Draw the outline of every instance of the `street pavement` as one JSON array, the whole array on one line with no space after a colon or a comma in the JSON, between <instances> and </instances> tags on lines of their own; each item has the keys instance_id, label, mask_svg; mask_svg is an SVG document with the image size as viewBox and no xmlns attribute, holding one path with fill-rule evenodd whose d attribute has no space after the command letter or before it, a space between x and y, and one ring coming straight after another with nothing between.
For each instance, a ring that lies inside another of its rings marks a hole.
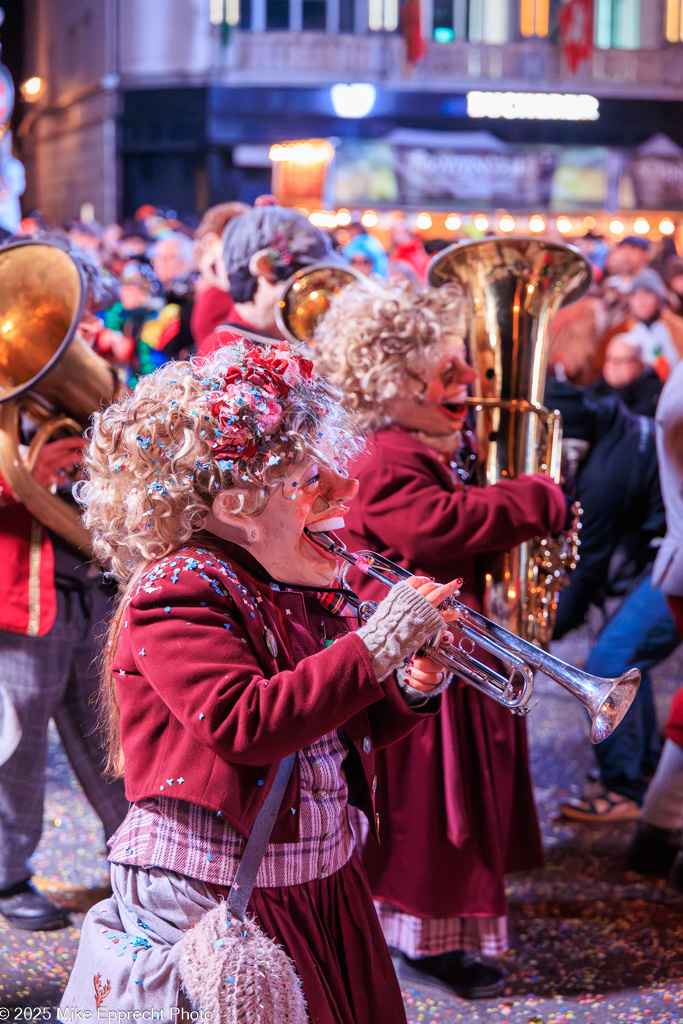
<instances>
[{"instance_id":1,"label":"street pavement","mask_svg":"<svg viewBox=\"0 0 683 1024\"><path fill-rule=\"evenodd\" d=\"M661 882L626 871L623 854L634 825L627 823L597 826L556 820L558 799L583 792L586 773L594 766L584 709L558 685L541 676L537 681L538 705L528 719L533 776L547 857L546 869L508 877L512 949L500 962L508 973L502 997L465 1002L437 985L402 983L409 1024L434 1021L491 1024L563 1024L572 1020L587 1024L670 1024L683 1021L683 896ZM51 934L11 930L0 916L0 1020L56 1020L56 1009L74 959L84 912L107 893L107 868L104 841L95 816L84 799L54 733L50 746L44 834L34 859L37 885L71 914L72 927ZM653 672L660 720L664 722L672 694L683 681L683 647ZM554 654L581 665L591 640L591 630L584 626L553 647Z\"/></svg>"}]
</instances>

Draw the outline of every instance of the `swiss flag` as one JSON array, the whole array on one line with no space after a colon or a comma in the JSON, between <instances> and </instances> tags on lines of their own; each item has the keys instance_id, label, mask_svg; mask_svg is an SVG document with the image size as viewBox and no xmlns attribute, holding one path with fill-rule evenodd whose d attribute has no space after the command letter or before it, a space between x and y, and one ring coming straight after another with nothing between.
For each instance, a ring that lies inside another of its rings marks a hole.
<instances>
[{"instance_id":1,"label":"swiss flag","mask_svg":"<svg viewBox=\"0 0 683 1024\"><path fill-rule=\"evenodd\" d=\"M560 34L561 46L567 69L574 74L582 63L591 57L593 49L593 0L563 0L559 13Z\"/></svg>"},{"instance_id":2,"label":"swiss flag","mask_svg":"<svg viewBox=\"0 0 683 1024\"><path fill-rule=\"evenodd\" d=\"M422 36L421 29L420 6L420 0L403 0L400 10L399 21L400 30L406 44L406 61L407 65L413 65L426 56L427 52L427 46Z\"/></svg>"}]
</instances>

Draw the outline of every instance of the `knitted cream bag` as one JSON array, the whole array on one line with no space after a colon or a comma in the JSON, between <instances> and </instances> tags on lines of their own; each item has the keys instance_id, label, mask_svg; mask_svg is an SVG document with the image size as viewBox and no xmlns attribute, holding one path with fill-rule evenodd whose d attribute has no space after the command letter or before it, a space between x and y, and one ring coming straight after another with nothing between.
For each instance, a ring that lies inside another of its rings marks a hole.
<instances>
[{"instance_id":1,"label":"knitted cream bag","mask_svg":"<svg viewBox=\"0 0 683 1024\"><path fill-rule=\"evenodd\" d=\"M181 942L179 965L183 988L197 1009L212 1012L213 1024L308 1024L309 1020L301 984L292 961L281 947L247 917L242 921L230 916L225 902L221 901L217 907L207 912L195 926L186 932Z\"/></svg>"}]
</instances>

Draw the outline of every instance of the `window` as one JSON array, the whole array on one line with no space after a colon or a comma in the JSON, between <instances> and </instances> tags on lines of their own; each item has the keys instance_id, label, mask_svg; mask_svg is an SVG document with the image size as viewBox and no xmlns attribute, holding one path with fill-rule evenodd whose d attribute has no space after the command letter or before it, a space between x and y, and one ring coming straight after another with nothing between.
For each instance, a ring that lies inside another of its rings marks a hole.
<instances>
[{"instance_id":1,"label":"window","mask_svg":"<svg viewBox=\"0 0 683 1024\"><path fill-rule=\"evenodd\" d=\"M350 0L345 0L340 3L339 16L339 31L343 33L353 33L355 30L355 16L354 3Z\"/></svg>"},{"instance_id":2,"label":"window","mask_svg":"<svg viewBox=\"0 0 683 1024\"><path fill-rule=\"evenodd\" d=\"M432 0L432 35L436 42L449 42L453 40L468 40L473 42L494 43L506 42L509 38L510 0ZM530 0L541 7L548 7L549 0ZM524 5L528 0L520 0Z\"/></svg>"},{"instance_id":3,"label":"window","mask_svg":"<svg viewBox=\"0 0 683 1024\"><path fill-rule=\"evenodd\" d=\"M595 41L599 48L639 49L640 44L640 28L641 6L640 0L597 0L595 10Z\"/></svg>"},{"instance_id":4,"label":"window","mask_svg":"<svg viewBox=\"0 0 683 1024\"><path fill-rule=\"evenodd\" d=\"M326 4L325 0L303 0L302 21L304 30L315 30L324 31L326 28Z\"/></svg>"},{"instance_id":5,"label":"window","mask_svg":"<svg viewBox=\"0 0 683 1024\"><path fill-rule=\"evenodd\" d=\"M267 0L266 11L266 26L267 30L285 30L289 29L289 0Z\"/></svg>"},{"instance_id":6,"label":"window","mask_svg":"<svg viewBox=\"0 0 683 1024\"><path fill-rule=\"evenodd\" d=\"M549 29L549 0L520 0L520 29L522 37L547 37Z\"/></svg>"},{"instance_id":7,"label":"window","mask_svg":"<svg viewBox=\"0 0 683 1024\"><path fill-rule=\"evenodd\" d=\"M453 0L433 0L433 38L438 42L451 42L455 37L455 13Z\"/></svg>"},{"instance_id":8,"label":"window","mask_svg":"<svg viewBox=\"0 0 683 1024\"><path fill-rule=\"evenodd\" d=\"M468 37L471 42L495 44L507 42L509 38L509 0L470 0L469 7L468 30Z\"/></svg>"},{"instance_id":9,"label":"window","mask_svg":"<svg viewBox=\"0 0 683 1024\"><path fill-rule=\"evenodd\" d=\"M368 0L368 26L371 31L393 31L398 27L399 11L399 0Z\"/></svg>"},{"instance_id":10,"label":"window","mask_svg":"<svg viewBox=\"0 0 683 1024\"><path fill-rule=\"evenodd\" d=\"M683 0L665 0L665 37L668 42L676 43L683 41Z\"/></svg>"},{"instance_id":11,"label":"window","mask_svg":"<svg viewBox=\"0 0 683 1024\"><path fill-rule=\"evenodd\" d=\"M210 17L211 23L217 25L226 24L232 27L239 26L246 29L251 28L251 0L210 0Z\"/></svg>"}]
</instances>

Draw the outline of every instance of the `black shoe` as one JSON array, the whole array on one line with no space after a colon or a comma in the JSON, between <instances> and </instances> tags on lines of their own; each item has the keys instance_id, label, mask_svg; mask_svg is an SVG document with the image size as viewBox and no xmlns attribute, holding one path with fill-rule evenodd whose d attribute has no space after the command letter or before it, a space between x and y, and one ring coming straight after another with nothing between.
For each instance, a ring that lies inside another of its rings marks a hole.
<instances>
[{"instance_id":1,"label":"black shoe","mask_svg":"<svg viewBox=\"0 0 683 1024\"><path fill-rule=\"evenodd\" d=\"M17 928L34 931L52 930L69 926L69 920L65 913L56 907L34 887L30 880L26 880L0 892L0 912L10 924Z\"/></svg>"},{"instance_id":2,"label":"black shoe","mask_svg":"<svg viewBox=\"0 0 683 1024\"><path fill-rule=\"evenodd\" d=\"M669 879L670 884L680 892L683 893L683 849L678 851L678 852L674 860Z\"/></svg>"},{"instance_id":3,"label":"black shoe","mask_svg":"<svg viewBox=\"0 0 683 1024\"><path fill-rule=\"evenodd\" d=\"M416 959L412 959L403 954L403 963L401 967L401 976L407 979L424 981L429 978L434 978L453 991L462 999L475 999L496 996L502 991L504 984L504 972L493 965L476 959L464 951L454 951L448 953Z\"/></svg>"},{"instance_id":4,"label":"black shoe","mask_svg":"<svg viewBox=\"0 0 683 1024\"><path fill-rule=\"evenodd\" d=\"M681 845L682 834L680 830L672 830L656 826L642 820L636 827L627 850L626 857L628 869L643 874L664 878L668 876Z\"/></svg>"}]
</instances>

